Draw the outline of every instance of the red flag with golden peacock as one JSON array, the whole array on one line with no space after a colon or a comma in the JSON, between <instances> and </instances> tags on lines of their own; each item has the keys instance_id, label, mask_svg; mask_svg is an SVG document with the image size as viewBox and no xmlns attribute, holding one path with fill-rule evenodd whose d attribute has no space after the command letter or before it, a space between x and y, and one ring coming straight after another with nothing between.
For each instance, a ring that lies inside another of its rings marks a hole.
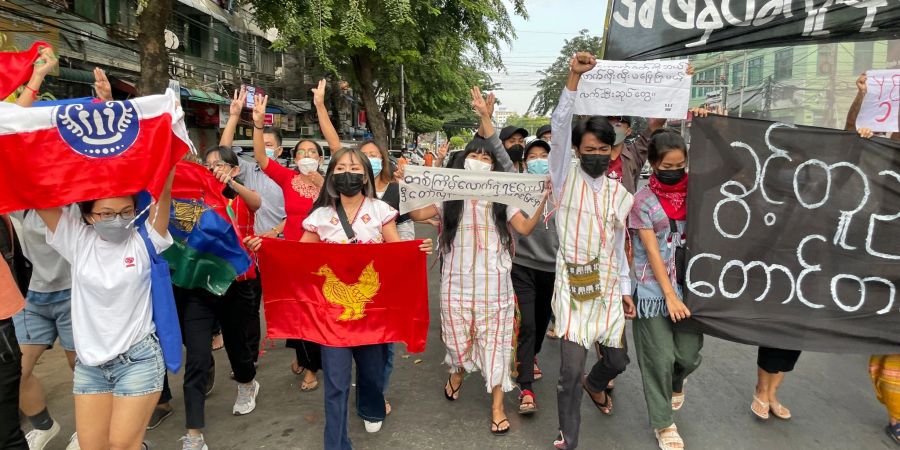
<instances>
[{"instance_id":1,"label":"red flag with golden peacock","mask_svg":"<svg viewBox=\"0 0 900 450\"><path fill-rule=\"evenodd\" d=\"M419 249L420 240L385 244L346 244L304 243L265 238L259 257L259 265L262 276L267 330L269 339L299 338L330 346L341 347L397 342L406 342L408 352L424 352L429 320L426 257Z\"/></svg>"}]
</instances>

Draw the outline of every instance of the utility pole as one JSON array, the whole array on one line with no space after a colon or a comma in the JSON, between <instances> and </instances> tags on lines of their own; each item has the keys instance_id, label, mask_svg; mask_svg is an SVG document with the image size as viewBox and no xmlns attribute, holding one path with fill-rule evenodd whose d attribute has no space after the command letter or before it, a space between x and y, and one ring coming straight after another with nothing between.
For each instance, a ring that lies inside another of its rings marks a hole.
<instances>
[{"instance_id":1,"label":"utility pole","mask_svg":"<svg viewBox=\"0 0 900 450\"><path fill-rule=\"evenodd\" d=\"M405 75L404 66L405 65L401 64L400 71L400 75L401 87L400 85L401 95L400 104L401 108L400 115L401 135L402 151L406 151L407 147L406 138L406 128L405 105L406 107L405 98Z\"/></svg>"}]
</instances>

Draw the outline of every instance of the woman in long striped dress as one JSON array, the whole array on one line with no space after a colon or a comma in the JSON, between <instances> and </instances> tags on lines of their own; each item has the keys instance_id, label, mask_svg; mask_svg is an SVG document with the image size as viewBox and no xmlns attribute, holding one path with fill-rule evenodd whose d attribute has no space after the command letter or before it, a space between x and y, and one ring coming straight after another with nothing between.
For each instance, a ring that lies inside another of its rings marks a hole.
<instances>
[{"instance_id":1,"label":"woman in long striped dress","mask_svg":"<svg viewBox=\"0 0 900 450\"><path fill-rule=\"evenodd\" d=\"M542 216L544 200L533 217L527 218L517 209L497 203L472 200L445 202L409 212L412 220L423 220L436 216L441 216L442 230L440 238L440 250L443 256L441 302L442 335L447 351L445 362L451 369L445 388L446 399L457 400L464 375L469 372L482 371L487 392L491 394L493 402L491 431L497 435L509 431L509 423L503 408L503 393L515 388L511 375L515 320L515 296L511 280L511 228L521 235L528 236ZM477 139L467 149L462 157L455 160L452 168L474 171L504 171L495 161L484 139Z\"/></svg>"}]
</instances>

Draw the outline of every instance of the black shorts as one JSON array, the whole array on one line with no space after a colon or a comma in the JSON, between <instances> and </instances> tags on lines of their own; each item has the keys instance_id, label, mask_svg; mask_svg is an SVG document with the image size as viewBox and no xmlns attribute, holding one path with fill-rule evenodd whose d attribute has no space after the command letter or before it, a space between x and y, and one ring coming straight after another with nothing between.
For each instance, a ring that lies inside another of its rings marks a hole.
<instances>
[{"instance_id":1,"label":"black shorts","mask_svg":"<svg viewBox=\"0 0 900 450\"><path fill-rule=\"evenodd\" d=\"M775 374L781 372L788 372L792 371L801 353L799 350L788 350L766 347L759 347L757 363L758 367L771 374Z\"/></svg>"}]
</instances>

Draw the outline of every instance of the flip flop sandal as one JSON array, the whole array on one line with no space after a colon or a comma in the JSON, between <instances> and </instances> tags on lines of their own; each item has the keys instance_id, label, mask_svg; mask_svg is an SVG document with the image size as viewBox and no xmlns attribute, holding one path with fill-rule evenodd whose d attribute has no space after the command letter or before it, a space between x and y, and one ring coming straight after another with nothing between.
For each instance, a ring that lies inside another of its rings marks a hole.
<instances>
[{"instance_id":1,"label":"flip flop sandal","mask_svg":"<svg viewBox=\"0 0 900 450\"><path fill-rule=\"evenodd\" d=\"M214 335L212 341L211 347L213 352L214 351L221 350L224 346L224 340L221 333L217 333L219 334ZM215 340L219 339L220 343L217 344Z\"/></svg>"},{"instance_id":2,"label":"flip flop sandal","mask_svg":"<svg viewBox=\"0 0 900 450\"><path fill-rule=\"evenodd\" d=\"M684 450L684 442L677 430L677 426L674 425L661 431L657 430L654 430L659 446L660 450Z\"/></svg>"},{"instance_id":3,"label":"flip flop sandal","mask_svg":"<svg viewBox=\"0 0 900 450\"><path fill-rule=\"evenodd\" d=\"M790 410L779 403L780 404L771 404L769 409L772 415L773 415L777 418L784 420L788 420L792 418Z\"/></svg>"},{"instance_id":4,"label":"flip flop sandal","mask_svg":"<svg viewBox=\"0 0 900 450\"><path fill-rule=\"evenodd\" d=\"M296 375L301 375L305 372L306 368L299 366L299 365L298 361L294 360L291 364L291 371Z\"/></svg>"},{"instance_id":5,"label":"flip flop sandal","mask_svg":"<svg viewBox=\"0 0 900 450\"><path fill-rule=\"evenodd\" d=\"M758 397L754 395L753 397L753 401L751 405L751 412L761 420L765 420L769 419L769 403L761 401ZM760 405L762 410L766 412L761 413L752 407L757 404Z\"/></svg>"},{"instance_id":6,"label":"flip flop sandal","mask_svg":"<svg viewBox=\"0 0 900 450\"><path fill-rule=\"evenodd\" d=\"M452 375L448 377L447 382L444 387L444 394L446 399L450 401L454 401L458 399L458 393L461 388L461 383L455 388L453 387L452 382ZM449 385L450 391L449 395L447 392L447 388Z\"/></svg>"},{"instance_id":7,"label":"flip flop sandal","mask_svg":"<svg viewBox=\"0 0 900 450\"><path fill-rule=\"evenodd\" d=\"M392 407L389 401L385 400L385 414L386 416L391 414L392 408Z\"/></svg>"},{"instance_id":8,"label":"flip flop sandal","mask_svg":"<svg viewBox=\"0 0 900 450\"><path fill-rule=\"evenodd\" d=\"M683 406L685 401L685 393L675 393L673 392L671 401L672 411L676 411L680 410Z\"/></svg>"},{"instance_id":9,"label":"flip flop sandal","mask_svg":"<svg viewBox=\"0 0 900 450\"><path fill-rule=\"evenodd\" d=\"M521 392L519 396L520 403L519 408L519 415L529 415L533 414L539 410L535 401L536 395L530 390L526 389ZM526 401L524 400L526 396L530 396L532 401Z\"/></svg>"},{"instance_id":10,"label":"flip flop sandal","mask_svg":"<svg viewBox=\"0 0 900 450\"><path fill-rule=\"evenodd\" d=\"M502 435L508 433L510 429L509 423L508 419L503 419L498 422L492 422L491 432L495 435ZM503 423L507 423L507 427L504 429L500 428Z\"/></svg>"},{"instance_id":11,"label":"flip flop sandal","mask_svg":"<svg viewBox=\"0 0 900 450\"><path fill-rule=\"evenodd\" d=\"M536 358L535 361L533 371L533 379L536 381L541 379L542 377L542 372L537 363L537 362Z\"/></svg>"},{"instance_id":12,"label":"flip flop sandal","mask_svg":"<svg viewBox=\"0 0 900 450\"><path fill-rule=\"evenodd\" d=\"M602 413L606 415L611 415L612 413L613 402L612 401L612 396L604 390L606 397L606 401L602 403L598 402L593 398L592 393L587 387L586 384L582 383L582 386L585 392L588 394L589 398L598 410Z\"/></svg>"},{"instance_id":13,"label":"flip flop sandal","mask_svg":"<svg viewBox=\"0 0 900 450\"><path fill-rule=\"evenodd\" d=\"M316 390L319 386L318 378L313 381L311 382L302 382L300 386L300 390L303 392L311 392Z\"/></svg>"},{"instance_id":14,"label":"flip flop sandal","mask_svg":"<svg viewBox=\"0 0 900 450\"><path fill-rule=\"evenodd\" d=\"M900 444L900 423L893 425L888 424L885 429L886 432L892 439L895 443Z\"/></svg>"}]
</instances>

